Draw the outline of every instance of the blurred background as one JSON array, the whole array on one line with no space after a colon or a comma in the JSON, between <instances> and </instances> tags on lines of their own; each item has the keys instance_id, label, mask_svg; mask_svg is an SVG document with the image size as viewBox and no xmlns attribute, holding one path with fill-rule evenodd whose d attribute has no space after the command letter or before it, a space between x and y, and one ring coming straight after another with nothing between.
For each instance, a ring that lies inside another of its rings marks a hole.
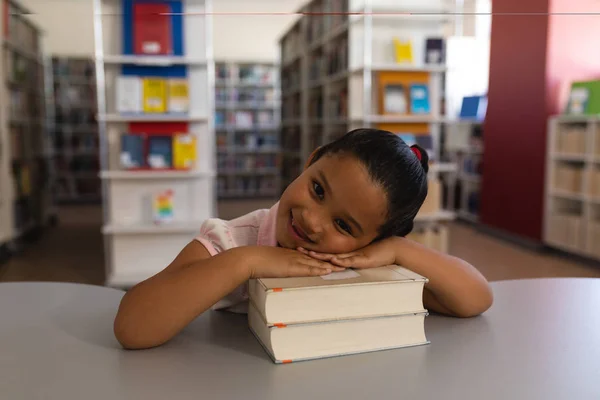
<instances>
[{"instance_id":1,"label":"blurred background","mask_svg":"<svg viewBox=\"0 0 600 400\"><path fill-rule=\"evenodd\" d=\"M358 126L387 129L429 150L431 157L429 194L410 237L430 247L461 257L478 267L489 280L568 276L600 278L600 59L597 54L600 4L596 1L538 0L312 0L2 0L1 12L0 115L0 281L63 281L127 288L163 269L198 231L203 220L210 217L230 219L256 209L270 207L300 171L310 151Z\"/></svg>"}]
</instances>

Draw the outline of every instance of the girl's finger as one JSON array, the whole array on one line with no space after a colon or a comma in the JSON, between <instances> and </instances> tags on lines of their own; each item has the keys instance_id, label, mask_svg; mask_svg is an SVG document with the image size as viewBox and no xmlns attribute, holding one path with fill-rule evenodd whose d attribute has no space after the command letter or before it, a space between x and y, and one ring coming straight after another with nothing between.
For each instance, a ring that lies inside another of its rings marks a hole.
<instances>
[{"instance_id":1,"label":"girl's finger","mask_svg":"<svg viewBox=\"0 0 600 400\"><path fill-rule=\"evenodd\" d=\"M319 253L312 251L311 251L307 254L310 256L317 259L322 260L328 261L335 257L335 255L331 254L323 253Z\"/></svg>"}]
</instances>

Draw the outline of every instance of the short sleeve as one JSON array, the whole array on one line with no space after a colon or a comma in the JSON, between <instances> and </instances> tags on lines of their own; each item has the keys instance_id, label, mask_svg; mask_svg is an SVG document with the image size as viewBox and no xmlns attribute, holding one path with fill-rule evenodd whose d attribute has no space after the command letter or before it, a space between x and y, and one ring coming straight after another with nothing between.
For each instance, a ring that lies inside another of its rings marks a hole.
<instances>
[{"instance_id":1,"label":"short sleeve","mask_svg":"<svg viewBox=\"0 0 600 400\"><path fill-rule=\"evenodd\" d=\"M206 247L211 256L213 256L221 252L239 246L234 239L233 231L234 229L229 222L224 220L213 218L205 221L202 225L199 234L194 238ZM248 291L246 282L238 287L231 293L216 303L212 308L214 310L225 310L237 313L247 313Z\"/></svg>"},{"instance_id":2,"label":"short sleeve","mask_svg":"<svg viewBox=\"0 0 600 400\"><path fill-rule=\"evenodd\" d=\"M230 228L227 221L215 218L212 218L205 221L202 225L199 234L194 238L206 247L211 256L213 256L223 251L237 246L233 239Z\"/></svg>"}]
</instances>

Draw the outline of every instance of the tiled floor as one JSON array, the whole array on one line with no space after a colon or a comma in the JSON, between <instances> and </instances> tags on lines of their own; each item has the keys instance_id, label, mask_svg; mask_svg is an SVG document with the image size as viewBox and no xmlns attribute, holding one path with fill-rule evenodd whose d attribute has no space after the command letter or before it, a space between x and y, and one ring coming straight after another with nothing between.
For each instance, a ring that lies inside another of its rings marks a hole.
<instances>
[{"instance_id":1,"label":"tiled floor","mask_svg":"<svg viewBox=\"0 0 600 400\"><path fill-rule=\"evenodd\" d=\"M104 280L104 260L102 238L100 231L101 212L98 207L88 206L81 206L62 210L59 226L46 232L40 240L28 248L21 254L15 256L6 263L0 266L0 281L57 281L76 282L102 285ZM549 252L537 252L507 243L486 235L470 226L458 223L451 226L451 237L450 252L475 265L490 281L513 279L541 277L600 277L600 264L578 262L568 257ZM220 215L224 218L229 218L266 205L263 201L243 204L232 203L220 205Z\"/></svg>"}]
</instances>

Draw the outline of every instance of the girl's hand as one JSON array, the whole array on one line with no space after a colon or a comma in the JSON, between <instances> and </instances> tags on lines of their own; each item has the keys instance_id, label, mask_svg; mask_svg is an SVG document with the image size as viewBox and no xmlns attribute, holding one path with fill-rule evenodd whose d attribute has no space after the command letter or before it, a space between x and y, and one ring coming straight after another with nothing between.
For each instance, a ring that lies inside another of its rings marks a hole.
<instances>
[{"instance_id":1,"label":"girl's hand","mask_svg":"<svg viewBox=\"0 0 600 400\"><path fill-rule=\"evenodd\" d=\"M369 245L363 248L353 252L341 254L335 254L319 253L301 248L297 249L301 252L311 257L321 261L326 261L336 266L347 268L373 268L390 265L395 263L396 256L394 238L389 238Z\"/></svg>"},{"instance_id":2,"label":"girl's hand","mask_svg":"<svg viewBox=\"0 0 600 400\"><path fill-rule=\"evenodd\" d=\"M277 247L263 246L250 246L242 249L244 252L243 257L247 260L250 271L249 278L274 278L297 277L319 276L328 274L332 272L341 271L345 269L341 267L333 265L329 262L311 257L296 250Z\"/></svg>"}]
</instances>

